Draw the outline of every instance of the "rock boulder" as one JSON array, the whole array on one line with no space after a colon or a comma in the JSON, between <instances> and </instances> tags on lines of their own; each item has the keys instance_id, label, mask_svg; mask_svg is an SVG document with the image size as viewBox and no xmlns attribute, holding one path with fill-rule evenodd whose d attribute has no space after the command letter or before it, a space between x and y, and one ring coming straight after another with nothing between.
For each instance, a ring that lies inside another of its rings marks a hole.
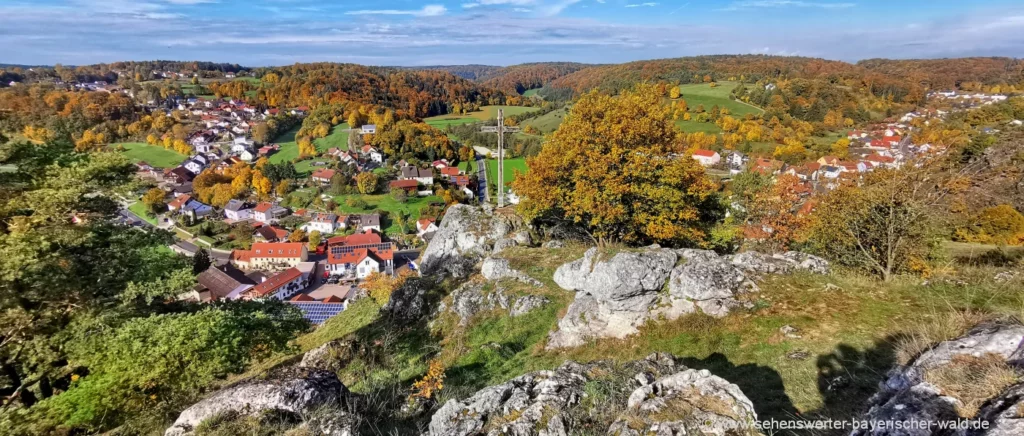
<instances>
[{"instance_id":1,"label":"rock boulder","mask_svg":"<svg viewBox=\"0 0 1024 436\"><path fill-rule=\"evenodd\" d=\"M471 273L475 264L484 256L491 252L499 240L508 240L502 244L516 244L516 238L512 234L527 227L521 219L513 215L496 214L489 208L464 205L455 205L448 209L437 230L421 257L420 270L423 275L448 274L458 277L466 277Z\"/></svg>"},{"instance_id":2,"label":"rock boulder","mask_svg":"<svg viewBox=\"0 0 1024 436\"><path fill-rule=\"evenodd\" d=\"M732 309L743 305L736 297L741 294L756 291L757 287L742 271L727 259L707 250L673 250L653 247L637 252L621 252L604 261L596 248L589 249L583 257L560 266L554 274L554 281L564 289L577 291L576 297L567 310L567 314L559 322L558 329L550 334L548 349L578 346L593 338L622 338L638 332L638 328L652 318L676 319L680 316L700 310L713 316L724 316Z\"/></svg>"},{"instance_id":3,"label":"rock boulder","mask_svg":"<svg viewBox=\"0 0 1024 436\"><path fill-rule=\"evenodd\" d=\"M264 412L283 412L301 415L325 406L342 405L347 401L348 391L333 372L320 369L286 368L275 372L264 379L250 379L226 388L184 410L170 428L164 434L168 436L191 435L199 424L206 419L225 413L234 413L254 416Z\"/></svg>"}]
</instances>

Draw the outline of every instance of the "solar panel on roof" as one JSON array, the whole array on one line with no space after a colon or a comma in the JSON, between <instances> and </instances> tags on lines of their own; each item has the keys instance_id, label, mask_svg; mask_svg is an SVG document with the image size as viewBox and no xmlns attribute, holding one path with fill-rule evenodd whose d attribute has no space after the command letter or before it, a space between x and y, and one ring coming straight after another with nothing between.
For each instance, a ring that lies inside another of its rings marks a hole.
<instances>
[{"instance_id":1,"label":"solar panel on roof","mask_svg":"<svg viewBox=\"0 0 1024 436\"><path fill-rule=\"evenodd\" d=\"M305 302L290 302L302 311L305 318L315 325L319 325L328 319L340 313L344 310L344 305L339 303Z\"/></svg>"}]
</instances>

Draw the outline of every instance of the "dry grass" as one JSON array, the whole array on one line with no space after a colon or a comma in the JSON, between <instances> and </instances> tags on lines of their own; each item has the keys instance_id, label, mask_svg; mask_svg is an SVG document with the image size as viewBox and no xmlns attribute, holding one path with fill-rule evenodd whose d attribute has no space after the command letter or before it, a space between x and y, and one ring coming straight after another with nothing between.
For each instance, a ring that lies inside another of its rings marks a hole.
<instances>
[{"instance_id":1,"label":"dry grass","mask_svg":"<svg viewBox=\"0 0 1024 436\"><path fill-rule=\"evenodd\" d=\"M1011 367L1007 363L1003 357L993 354L989 354L981 357L977 357L965 355L954 357L950 363L928 371L923 375L926 381L938 387L943 395L954 397L962 403L956 407L959 416L967 418L974 417L982 404L1019 380L1019 374Z\"/></svg>"},{"instance_id":2,"label":"dry grass","mask_svg":"<svg viewBox=\"0 0 1024 436\"><path fill-rule=\"evenodd\" d=\"M972 310L953 310L945 313L932 313L928 320L914 324L909 331L897 338L894 345L897 362L902 365L908 365L918 356L932 347L941 342L953 339L962 335L971 328L990 317L984 313Z\"/></svg>"}]
</instances>

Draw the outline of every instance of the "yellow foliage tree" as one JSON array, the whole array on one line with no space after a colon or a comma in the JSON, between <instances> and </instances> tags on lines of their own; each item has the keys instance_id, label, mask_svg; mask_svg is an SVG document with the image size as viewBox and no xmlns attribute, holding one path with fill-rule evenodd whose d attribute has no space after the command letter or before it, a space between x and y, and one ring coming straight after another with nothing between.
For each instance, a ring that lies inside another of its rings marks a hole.
<instances>
[{"instance_id":1,"label":"yellow foliage tree","mask_svg":"<svg viewBox=\"0 0 1024 436\"><path fill-rule=\"evenodd\" d=\"M607 96L592 92L582 97L572 108L562 124L537 156L528 159L529 172L516 178L512 187L523 199L516 208L529 219L545 215L570 219L585 226L599 242L621 241L634 244L656 242L668 245L702 245L717 217L716 185L706 176L702 167L694 160L675 157L683 148L678 132L654 87L650 85L639 85L636 90L624 92L618 96Z\"/></svg>"},{"instance_id":2,"label":"yellow foliage tree","mask_svg":"<svg viewBox=\"0 0 1024 436\"><path fill-rule=\"evenodd\" d=\"M670 90L670 98L674 99L678 99L681 95L681 91L679 86L673 86Z\"/></svg>"},{"instance_id":3,"label":"yellow foliage tree","mask_svg":"<svg viewBox=\"0 0 1024 436\"><path fill-rule=\"evenodd\" d=\"M268 197L272 189L272 183L270 179L263 175L261 171L258 170L253 172L252 177L252 189L262 198Z\"/></svg>"}]
</instances>

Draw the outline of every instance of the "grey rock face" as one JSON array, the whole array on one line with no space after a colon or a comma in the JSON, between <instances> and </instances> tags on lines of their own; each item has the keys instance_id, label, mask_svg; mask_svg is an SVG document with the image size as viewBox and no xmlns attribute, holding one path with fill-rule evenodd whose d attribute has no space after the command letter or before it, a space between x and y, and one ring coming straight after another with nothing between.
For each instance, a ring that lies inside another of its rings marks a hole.
<instances>
[{"instance_id":1,"label":"grey rock face","mask_svg":"<svg viewBox=\"0 0 1024 436\"><path fill-rule=\"evenodd\" d=\"M668 426L678 421L689 425L693 419L701 418L700 429L728 428L735 421L754 418L753 409L749 401L737 387L705 371L690 370L676 363L671 355L656 353L644 359L617 366L609 362L582 364L567 362L554 371L538 371L521 376L499 385L488 387L463 400L450 400L432 416L427 435L433 436L506 435L560 435L577 434L572 417L589 414L587 410L579 410L581 400L588 395L585 387L589 382L608 383L608 377L615 377L622 394L609 395L607 402L630 394L628 404L611 405L608 410L628 410L627 414L643 416L649 429ZM677 411L665 406L676 401L692 404L712 404L722 407ZM608 430L608 434L656 434L652 433L637 433L618 420ZM696 433L655 433L659 434L700 434Z\"/></svg>"},{"instance_id":2,"label":"grey rock face","mask_svg":"<svg viewBox=\"0 0 1024 436\"><path fill-rule=\"evenodd\" d=\"M652 383L638 388L631 393L627 403L629 419L621 418L613 423L608 433L625 436L658 435L686 435L693 434L722 436L737 434L749 434L757 417L751 402L736 385L712 374L708 371L688 369L659 379Z\"/></svg>"},{"instance_id":3,"label":"grey rock face","mask_svg":"<svg viewBox=\"0 0 1024 436\"><path fill-rule=\"evenodd\" d=\"M494 310L506 310L514 317L523 315L550 302L547 298L535 295L513 296L508 294L499 283L495 284L494 289L488 293L484 289L484 283L471 281L464 284L451 293L451 311L460 317L460 324L465 324L478 313ZM441 307L439 311L445 311L447 307Z\"/></svg>"},{"instance_id":4,"label":"grey rock face","mask_svg":"<svg viewBox=\"0 0 1024 436\"><path fill-rule=\"evenodd\" d=\"M593 338L622 338L638 332L638 328L652 318L673 319L700 310L713 316L725 316L730 310L743 305L735 298L740 294L757 291L757 287L742 271L729 261L708 250L676 250L650 248L642 252L621 252L607 260L598 260L599 252L595 247L585 253L584 257L564 264L557 269L553 278L560 287L579 292L559 324L558 329L550 334L548 349L578 346Z\"/></svg>"},{"instance_id":5,"label":"grey rock face","mask_svg":"<svg viewBox=\"0 0 1024 436\"><path fill-rule=\"evenodd\" d=\"M923 354L916 359L913 366L923 368L931 368L949 363L956 355L969 355L975 357L982 357L983 355L994 354L1010 360L1012 356L1019 356L1024 342L1024 326L1012 325L983 324L974 328L961 338L943 342Z\"/></svg>"},{"instance_id":6,"label":"grey rock face","mask_svg":"<svg viewBox=\"0 0 1024 436\"><path fill-rule=\"evenodd\" d=\"M869 401L869 410L862 419L876 421L952 421L960 418L956 409L960 401L943 393L939 387L925 381L925 373L949 364L958 356L982 357L988 355L999 356L1011 364L1020 364L1019 356L1024 338L1024 326L1012 324L983 324L973 329L960 338L940 343L917 358L909 366L892 370L875 395ZM997 435L1022 434L1017 431L1002 433L995 429L1020 429L1024 422L1013 413L1020 413L1016 410L1005 416L1011 404L1021 402L1022 388L1018 385L1009 388L1004 393L989 401L979 412L978 417L989 417L991 422L999 422L990 432L965 432L971 435ZM851 436L924 436L933 434L929 429L877 429L853 431Z\"/></svg>"},{"instance_id":7,"label":"grey rock face","mask_svg":"<svg viewBox=\"0 0 1024 436\"><path fill-rule=\"evenodd\" d=\"M496 242L505 238L512 233L526 226L518 217L494 214L491 209L462 205L455 205L448 209L437 230L421 257L420 270L423 275L448 274L458 277L465 277L471 274L474 265L484 256L493 250ZM515 243L514 239L507 240Z\"/></svg>"},{"instance_id":8,"label":"grey rock face","mask_svg":"<svg viewBox=\"0 0 1024 436\"><path fill-rule=\"evenodd\" d=\"M495 281L503 279L512 279L535 286L541 286L541 282L520 271L513 269L507 259L489 257L484 260L481 267L481 274L488 280Z\"/></svg>"},{"instance_id":9,"label":"grey rock face","mask_svg":"<svg viewBox=\"0 0 1024 436\"><path fill-rule=\"evenodd\" d=\"M336 339L328 342L321 346L309 351L304 354L299 366L303 368L318 368L336 372L344 368L352 358L356 352L357 345L354 340Z\"/></svg>"},{"instance_id":10,"label":"grey rock face","mask_svg":"<svg viewBox=\"0 0 1024 436\"><path fill-rule=\"evenodd\" d=\"M805 270L813 273L826 274L830 273L830 263L826 260L819 257L804 253L795 251L772 255L753 251L749 251L732 255L730 259L732 263L748 273L757 274L786 274L798 270Z\"/></svg>"},{"instance_id":11,"label":"grey rock face","mask_svg":"<svg viewBox=\"0 0 1024 436\"><path fill-rule=\"evenodd\" d=\"M553 249L566 247L564 241L555 239L557 240L551 240L544 243L543 246L545 248L551 248Z\"/></svg>"},{"instance_id":12,"label":"grey rock face","mask_svg":"<svg viewBox=\"0 0 1024 436\"><path fill-rule=\"evenodd\" d=\"M503 238L496 241L492 250L492 254L496 254L501 252L508 248L514 247L519 245L515 239L509 238Z\"/></svg>"},{"instance_id":13,"label":"grey rock face","mask_svg":"<svg viewBox=\"0 0 1024 436\"><path fill-rule=\"evenodd\" d=\"M389 300L381 310L394 318L401 320L415 320L420 318L427 314L428 309L426 299L426 293L428 289L428 284L425 279L417 278L410 278L399 288L392 293Z\"/></svg>"},{"instance_id":14,"label":"grey rock face","mask_svg":"<svg viewBox=\"0 0 1024 436\"><path fill-rule=\"evenodd\" d=\"M991 400L979 411L978 418L991 424L988 431L971 431L963 432L968 436L1013 436L1024 435L1024 396L1024 383L1018 383Z\"/></svg>"},{"instance_id":15,"label":"grey rock face","mask_svg":"<svg viewBox=\"0 0 1024 436\"><path fill-rule=\"evenodd\" d=\"M323 406L344 404L348 391L332 372L319 369L286 368L273 373L266 379L254 379L245 381L224 389L184 410L170 428L164 433L168 436L177 436L194 434L195 427L205 420L219 414L232 412L247 415L254 415L268 411L278 411L303 414Z\"/></svg>"}]
</instances>

